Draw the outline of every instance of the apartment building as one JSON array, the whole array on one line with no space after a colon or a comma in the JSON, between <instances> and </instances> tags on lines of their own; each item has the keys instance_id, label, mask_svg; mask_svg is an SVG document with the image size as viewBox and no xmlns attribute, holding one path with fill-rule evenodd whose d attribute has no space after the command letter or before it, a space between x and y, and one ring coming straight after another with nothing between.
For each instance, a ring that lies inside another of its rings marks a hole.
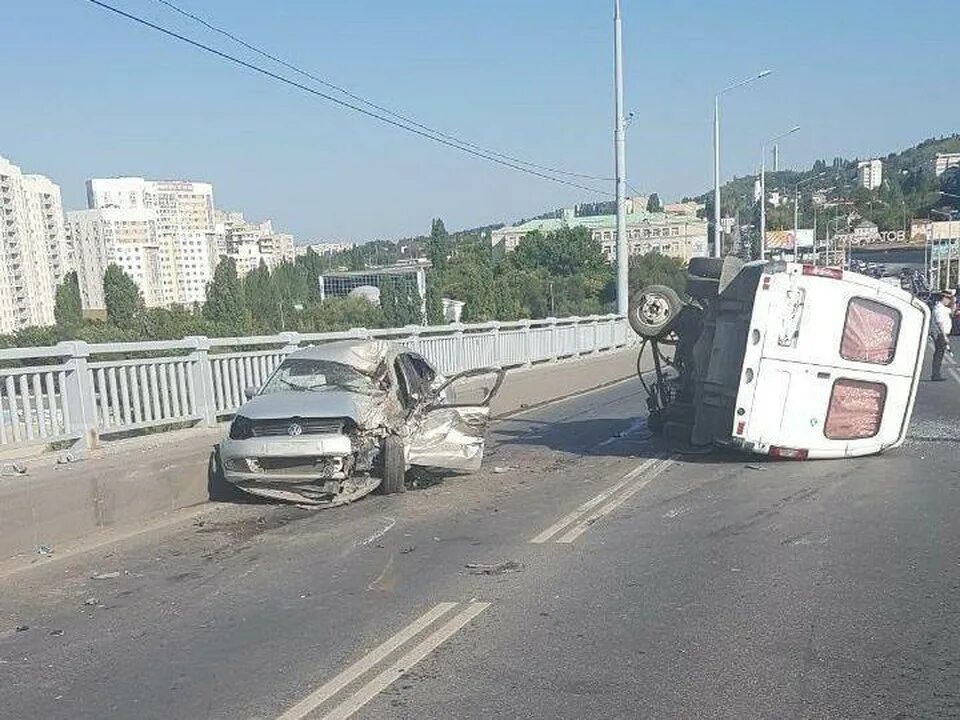
<instances>
[{"instance_id":1,"label":"apartment building","mask_svg":"<svg viewBox=\"0 0 960 720\"><path fill-rule=\"evenodd\" d=\"M948 170L953 168L960 167L960 153L939 153L935 155L934 166L935 175L938 177Z\"/></svg>"},{"instance_id":2,"label":"apartment building","mask_svg":"<svg viewBox=\"0 0 960 720\"><path fill-rule=\"evenodd\" d=\"M692 257L705 255L707 251L707 222L690 215L672 215L665 213L651 213L641 211L626 214L626 224L630 255L641 255L651 252L657 252L686 261ZM519 225L502 228L491 233L491 244L495 247L499 246L506 252L514 250L522 238L534 230L543 233L556 231L562 227L585 227L591 232L593 239L599 242L605 259L611 260L616 257L616 215L574 217L568 212L561 218L534 220Z\"/></svg>"},{"instance_id":3,"label":"apartment building","mask_svg":"<svg viewBox=\"0 0 960 720\"><path fill-rule=\"evenodd\" d=\"M24 175L18 167L0 156L0 265L0 332L9 333L30 325L49 325L54 323L54 299L57 286L71 267L72 260L64 224L60 187L43 175Z\"/></svg>"},{"instance_id":4,"label":"apartment building","mask_svg":"<svg viewBox=\"0 0 960 720\"><path fill-rule=\"evenodd\" d=\"M105 307L103 292L103 279L107 266L115 263L136 282L147 306L152 307L164 305L163 280L161 254L157 231L156 213L152 208L138 207L123 208L107 207L100 209L67 212L68 233L74 250L83 307L87 309L101 309Z\"/></svg>"},{"instance_id":5,"label":"apartment building","mask_svg":"<svg viewBox=\"0 0 960 720\"><path fill-rule=\"evenodd\" d=\"M858 162L858 184L869 190L873 190L879 188L882 184L882 161L878 159L869 160Z\"/></svg>"},{"instance_id":6,"label":"apartment building","mask_svg":"<svg viewBox=\"0 0 960 720\"><path fill-rule=\"evenodd\" d=\"M238 274L242 276L257 268L263 261L270 270L285 262L293 262L296 256L293 235L275 231L271 220L256 222L247 221L242 213L216 211L215 222L218 252L219 256L232 258L236 263Z\"/></svg>"},{"instance_id":7,"label":"apartment building","mask_svg":"<svg viewBox=\"0 0 960 720\"><path fill-rule=\"evenodd\" d=\"M96 210L116 209L123 210L151 210L157 250L156 261L159 273L159 305L188 304L205 301L206 285L211 281L218 257L214 218L213 189L210 183L176 180L155 181L137 177L97 178L87 181L88 208ZM149 223L144 215L139 222ZM131 254L131 262L135 262L135 255ZM145 297L149 288L144 288Z\"/></svg>"}]
</instances>

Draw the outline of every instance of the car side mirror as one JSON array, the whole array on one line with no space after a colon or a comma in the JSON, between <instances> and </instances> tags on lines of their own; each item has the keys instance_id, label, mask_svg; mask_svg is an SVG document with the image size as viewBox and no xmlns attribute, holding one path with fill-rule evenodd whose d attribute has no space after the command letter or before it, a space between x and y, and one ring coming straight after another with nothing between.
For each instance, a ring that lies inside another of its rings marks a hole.
<instances>
[{"instance_id":1,"label":"car side mirror","mask_svg":"<svg viewBox=\"0 0 960 720\"><path fill-rule=\"evenodd\" d=\"M257 395L258 389L256 386L250 386L245 388L243 392L244 396L246 400L250 400Z\"/></svg>"}]
</instances>

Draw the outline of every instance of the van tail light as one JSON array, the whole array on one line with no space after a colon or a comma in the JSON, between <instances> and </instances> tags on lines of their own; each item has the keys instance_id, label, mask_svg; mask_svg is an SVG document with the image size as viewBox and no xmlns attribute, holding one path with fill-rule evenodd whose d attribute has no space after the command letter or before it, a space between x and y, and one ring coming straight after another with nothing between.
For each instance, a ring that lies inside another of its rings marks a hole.
<instances>
[{"instance_id":1,"label":"van tail light","mask_svg":"<svg viewBox=\"0 0 960 720\"><path fill-rule=\"evenodd\" d=\"M802 271L803 275L808 276L824 277L832 279L841 280L843 279L843 271L841 268L831 267L821 267L810 264L804 264L802 267Z\"/></svg>"},{"instance_id":2,"label":"van tail light","mask_svg":"<svg viewBox=\"0 0 960 720\"><path fill-rule=\"evenodd\" d=\"M743 435L745 430L745 421L738 421L736 428L736 435Z\"/></svg>"},{"instance_id":3,"label":"van tail light","mask_svg":"<svg viewBox=\"0 0 960 720\"><path fill-rule=\"evenodd\" d=\"M804 460L808 458L808 450L806 449L791 448L778 446L771 446L768 452L769 455L773 457L788 459Z\"/></svg>"},{"instance_id":4,"label":"van tail light","mask_svg":"<svg viewBox=\"0 0 960 720\"><path fill-rule=\"evenodd\" d=\"M770 287L771 281L771 277L769 276L764 276L763 278L762 285L762 289L767 291Z\"/></svg>"}]
</instances>

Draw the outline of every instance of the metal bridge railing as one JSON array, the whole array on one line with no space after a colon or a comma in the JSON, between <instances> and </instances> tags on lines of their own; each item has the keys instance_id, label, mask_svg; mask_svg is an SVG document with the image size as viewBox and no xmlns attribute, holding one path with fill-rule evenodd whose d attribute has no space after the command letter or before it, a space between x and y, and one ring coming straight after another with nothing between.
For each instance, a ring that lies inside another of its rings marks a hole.
<instances>
[{"instance_id":1,"label":"metal bridge railing","mask_svg":"<svg viewBox=\"0 0 960 720\"><path fill-rule=\"evenodd\" d=\"M102 439L193 425L211 426L234 413L244 400L244 388L262 385L284 358L299 348L342 339L380 338L397 342L423 355L444 375L478 367L521 367L612 351L633 341L623 317L609 315L569 318L370 330L361 328L347 331L317 334L282 333L274 336L215 338L196 336L174 341L96 344L66 341L55 346L0 350L0 450L38 444L96 446Z\"/></svg>"}]
</instances>

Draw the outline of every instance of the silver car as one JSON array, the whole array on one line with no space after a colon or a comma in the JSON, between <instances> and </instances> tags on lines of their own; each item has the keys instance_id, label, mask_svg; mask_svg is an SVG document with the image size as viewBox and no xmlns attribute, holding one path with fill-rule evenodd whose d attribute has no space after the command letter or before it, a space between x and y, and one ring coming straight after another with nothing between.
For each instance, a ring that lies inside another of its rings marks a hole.
<instances>
[{"instance_id":1,"label":"silver car","mask_svg":"<svg viewBox=\"0 0 960 720\"><path fill-rule=\"evenodd\" d=\"M329 507L351 502L380 487L385 494L403 491L406 471L412 466L462 471L480 469L490 400L504 379L502 370L485 368L444 378L421 356L401 346L378 340L350 340L309 347L287 356L261 388L247 389L248 401L237 410L227 437L219 444L216 468L223 480L247 492L303 505Z\"/></svg>"}]
</instances>

